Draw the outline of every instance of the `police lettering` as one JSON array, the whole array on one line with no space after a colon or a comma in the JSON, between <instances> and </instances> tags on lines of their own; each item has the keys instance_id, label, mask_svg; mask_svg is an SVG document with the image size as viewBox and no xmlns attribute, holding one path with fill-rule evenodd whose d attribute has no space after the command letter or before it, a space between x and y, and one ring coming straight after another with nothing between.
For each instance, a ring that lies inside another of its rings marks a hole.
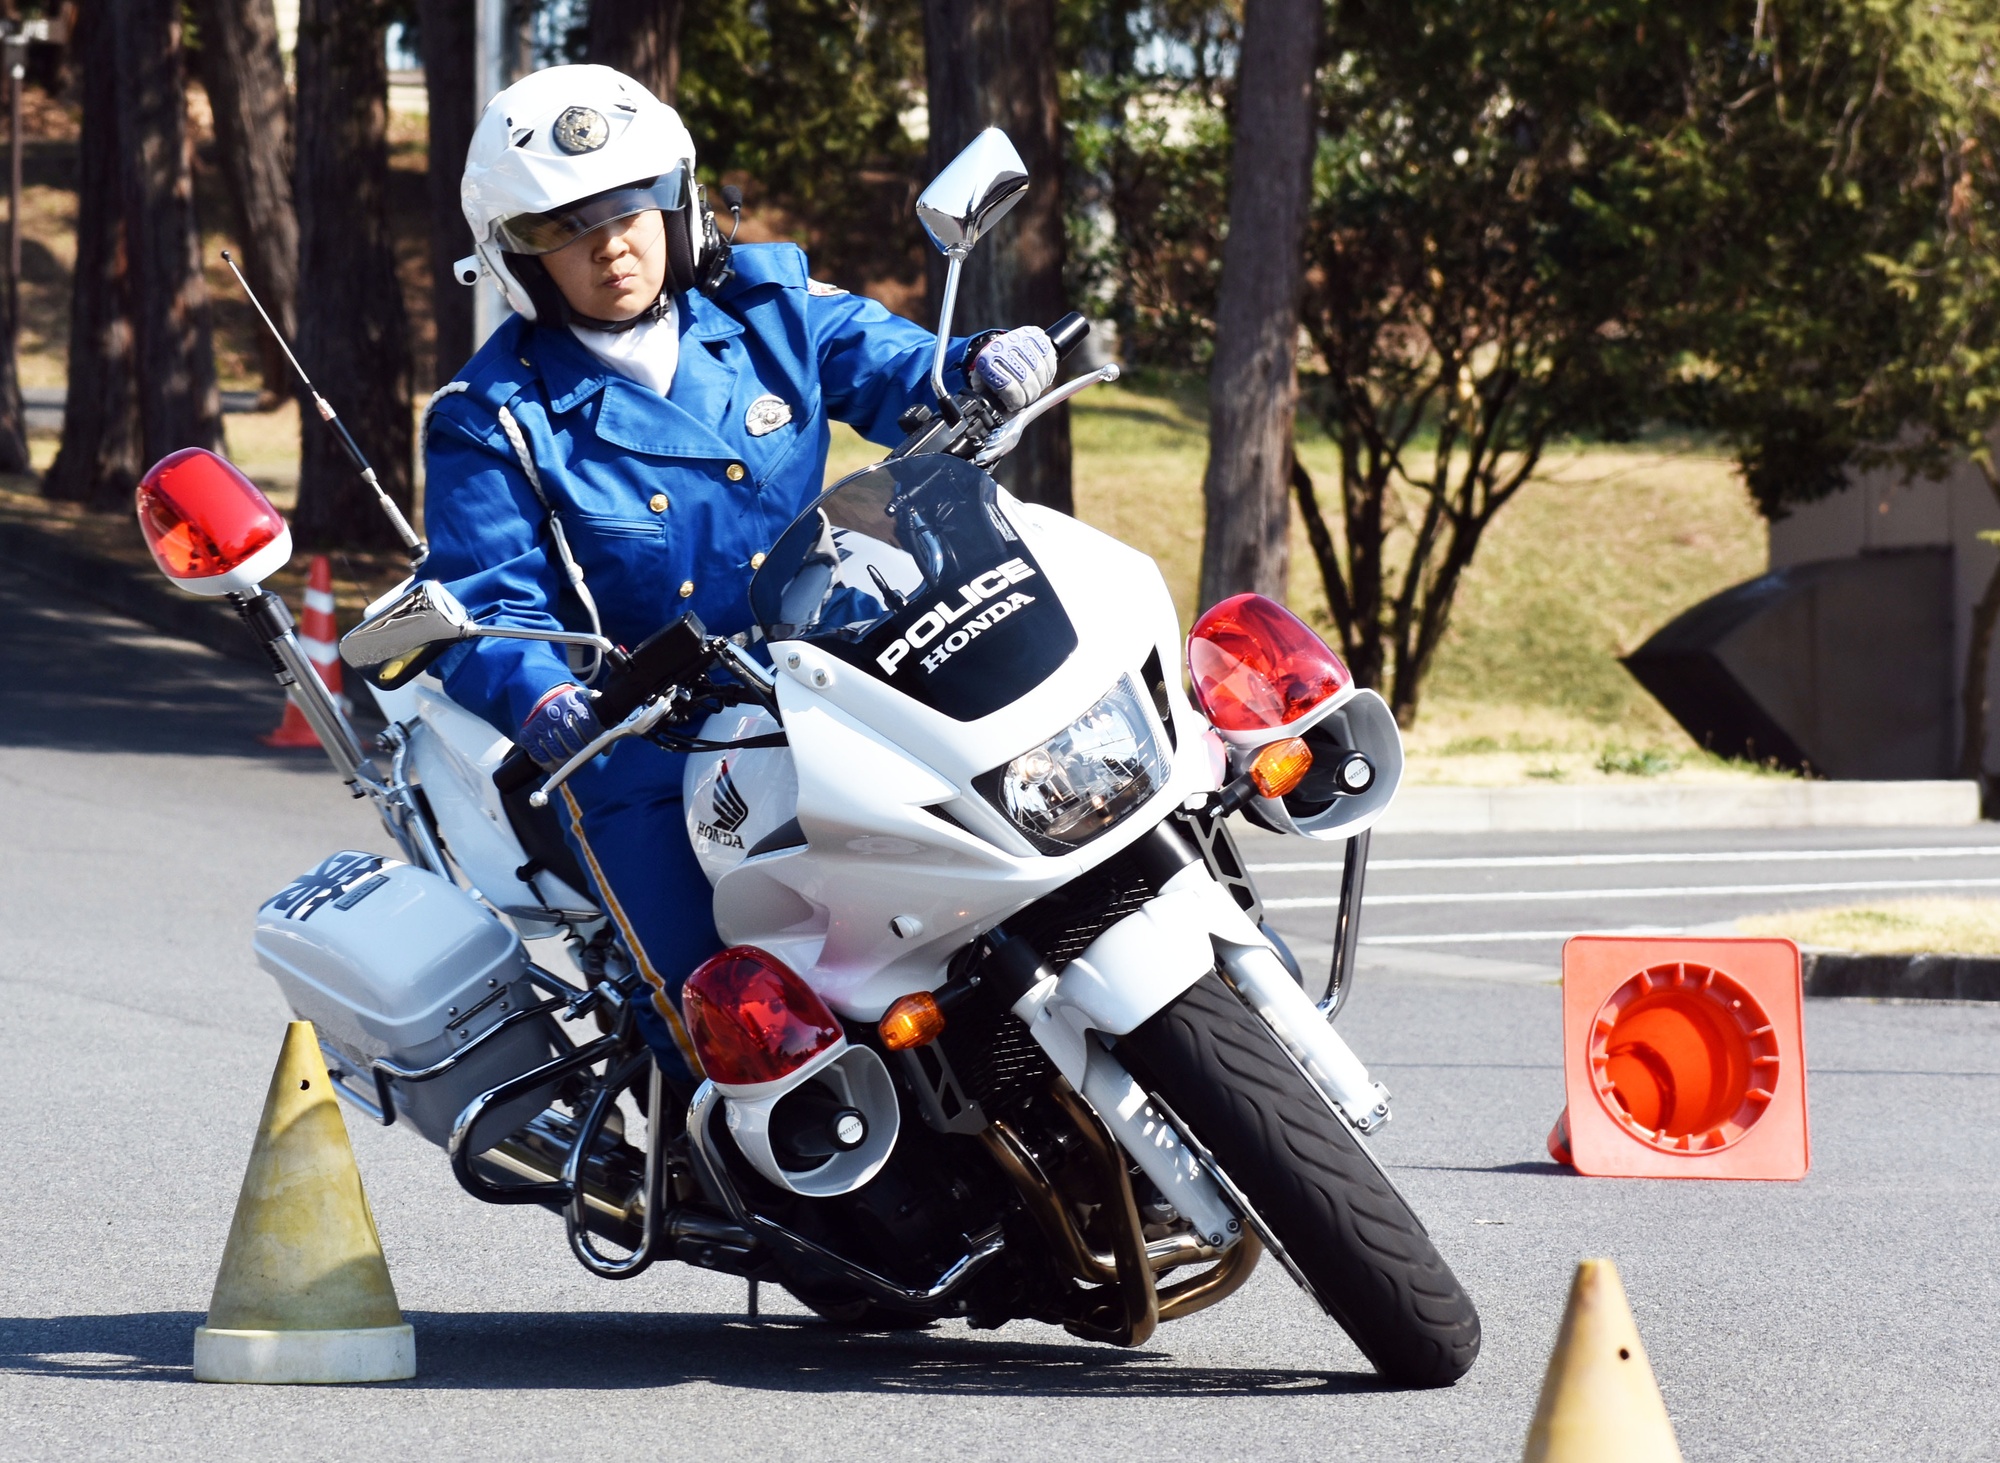
<instances>
[{"instance_id":1,"label":"police lettering","mask_svg":"<svg viewBox=\"0 0 2000 1463\"><path fill-rule=\"evenodd\" d=\"M1036 571L1018 557L980 575L958 589L958 602L939 602L921 615L877 657L884 675L892 675L912 652L923 650L942 638L942 644L921 659L925 669L932 672L960 648L1018 608L1035 602L1032 596L1008 588L1035 576ZM958 621L990 601L996 601L962 625Z\"/></svg>"}]
</instances>

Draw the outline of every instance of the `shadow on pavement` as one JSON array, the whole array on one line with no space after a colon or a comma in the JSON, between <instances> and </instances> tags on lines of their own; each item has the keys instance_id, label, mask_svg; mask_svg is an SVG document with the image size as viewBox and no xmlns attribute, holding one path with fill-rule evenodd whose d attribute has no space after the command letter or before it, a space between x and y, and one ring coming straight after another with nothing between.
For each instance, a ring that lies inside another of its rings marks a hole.
<instances>
[{"instance_id":1,"label":"shadow on pavement","mask_svg":"<svg viewBox=\"0 0 2000 1463\"><path fill-rule=\"evenodd\" d=\"M182 1381L191 1380L193 1329L205 1322L204 1314L189 1312L160 1312L123 1315L96 1315L43 1318L0 1318L0 1375L35 1375L137 1381Z\"/></svg>"},{"instance_id":2,"label":"shadow on pavement","mask_svg":"<svg viewBox=\"0 0 2000 1463\"><path fill-rule=\"evenodd\" d=\"M1576 1171L1570 1167L1545 1160L1492 1165L1390 1164L1390 1168L1423 1171L1504 1174L1519 1174L1539 1176L1577 1177Z\"/></svg>"},{"instance_id":3,"label":"shadow on pavement","mask_svg":"<svg viewBox=\"0 0 2000 1463\"><path fill-rule=\"evenodd\" d=\"M417 1332L419 1377L394 1387L416 1390L644 1389L699 1382L753 1391L827 1393L859 1392L973 1396L1268 1397L1389 1391L1372 1372L1177 1366L1168 1354L1090 1346L973 1341L956 1336L913 1333L860 1333L797 1318L743 1319L704 1314L611 1312L574 1314L418 1312L407 1315ZM190 1381L193 1331L205 1318L191 1311L28 1319L0 1318L0 1374L141 1381Z\"/></svg>"},{"instance_id":4,"label":"shadow on pavement","mask_svg":"<svg viewBox=\"0 0 2000 1463\"><path fill-rule=\"evenodd\" d=\"M157 632L21 571L0 567L0 746L36 746L69 750L267 757L274 762L323 773L327 765L319 751L276 752L262 747L255 738L276 726L284 701L276 685L255 670Z\"/></svg>"}]
</instances>

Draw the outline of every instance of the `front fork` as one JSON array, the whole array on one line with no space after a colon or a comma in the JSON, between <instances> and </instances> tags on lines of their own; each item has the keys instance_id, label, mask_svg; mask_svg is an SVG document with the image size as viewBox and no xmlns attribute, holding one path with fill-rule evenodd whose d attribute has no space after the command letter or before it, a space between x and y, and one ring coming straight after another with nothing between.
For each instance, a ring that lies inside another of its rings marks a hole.
<instances>
[{"instance_id":1,"label":"front fork","mask_svg":"<svg viewBox=\"0 0 2000 1463\"><path fill-rule=\"evenodd\" d=\"M273 676L305 718L337 772L355 795L373 798L385 827L412 864L452 879L430 819L407 778L408 739L401 726L391 726L384 738L392 758L387 782L378 780L360 741L337 700L330 693L297 640L289 610L275 593L263 589L253 595L232 595L229 600L264 651Z\"/></svg>"},{"instance_id":2,"label":"front fork","mask_svg":"<svg viewBox=\"0 0 2000 1463\"><path fill-rule=\"evenodd\" d=\"M1108 1049L1105 1038L1126 1035L1185 993L1202 977L1217 970L1264 1022L1337 1114L1363 1136L1376 1132L1389 1120L1389 1093L1367 1070L1293 978L1266 938L1203 864L1196 861L1166 880L1153 900L1113 926L1066 966L1060 975L1044 971L1012 1006L1052 1062L1095 1108L1122 1146L1168 1201L1217 1245L1232 1244L1241 1232L1238 1214L1213 1174L1175 1125Z\"/></svg>"}]
</instances>

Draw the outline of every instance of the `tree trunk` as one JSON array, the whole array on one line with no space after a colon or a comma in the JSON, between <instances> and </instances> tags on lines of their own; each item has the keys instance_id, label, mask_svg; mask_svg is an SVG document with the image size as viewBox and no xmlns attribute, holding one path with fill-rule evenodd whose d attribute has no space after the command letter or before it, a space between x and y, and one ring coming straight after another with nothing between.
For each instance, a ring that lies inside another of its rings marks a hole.
<instances>
[{"instance_id":1,"label":"tree trunk","mask_svg":"<svg viewBox=\"0 0 2000 1463\"><path fill-rule=\"evenodd\" d=\"M543 0L509 0L505 13L504 65L506 81L503 85L522 78L538 69L535 48L537 14Z\"/></svg>"},{"instance_id":2,"label":"tree trunk","mask_svg":"<svg viewBox=\"0 0 2000 1463\"><path fill-rule=\"evenodd\" d=\"M145 457L149 462L188 446L221 446L220 407L194 203L185 112L185 85L179 0L119 0L112 10L123 206L139 370L139 409Z\"/></svg>"},{"instance_id":3,"label":"tree trunk","mask_svg":"<svg viewBox=\"0 0 2000 1463\"><path fill-rule=\"evenodd\" d=\"M300 358L370 459L385 489L407 510L411 502L410 352L386 206L387 189L385 15L379 6L359 0L301 0L296 67L298 131L296 188L301 234L300 276L312 284L300 298ZM302 413L301 476L294 530L302 548L397 548L400 542L328 431L315 420L308 400Z\"/></svg>"},{"instance_id":4,"label":"tree trunk","mask_svg":"<svg viewBox=\"0 0 2000 1463\"><path fill-rule=\"evenodd\" d=\"M1061 144L1054 0L925 0L925 34L929 121L928 163L934 176L983 128L999 126L1019 150L1032 179L1030 190L965 265L954 328L960 335L982 328L1051 324L1069 310L1064 290L1063 164ZM1066 407L1037 421L1002 467L1000 477L1020 498L1072 512L1070 425ZM943 264L933 257L930 282L933 308L941 301Z\"/></svg>"},{"instance_id":5,"label":"tree trunk","mask_svg":"<svg viewBox=\"0 0 2000 1463\"><path fill-rule=\"evenodd\" d=\"M2000 564L1996 565L1972 616L1961 700L1960 776L1980 782L1983 804L1991 801L1985 762L1989 735L1989 675L1996 630L2000 630ZM1984 462L1978 462L1991 493L2000 500L2000 471ZM2000 547L2000 532L1984 531L1977 536L1990 546Z\"/></svg>"},{"instance_id":6,"label":"tree trunk","mask_svg":"<svg viewBox=\"0 0 2000 1463\"><path fill-rule=\"evenodd\" d=\"M291 192L292 134L288 97L272 0L196 0L194 11L200 33L199 74L211 104L222 170L236 224L240 258L248 281L288 341L297 330L298 228ZM293 391L293 374L275 340L260 330L260 359L266 397L284 397Z\"/></svg>"},{"instance_id":7,"label":"tree trunk","mask_svg":"<svg viewBox=\"0 0 2000 1463\"><path fill-rule=\"evenodd\" d=\"M103 511L126 509L142 468L134 332L132 327L116 117L117 93L109 0L87 0L78 9L72 41L81 86L82 120L79 154L77 237L68 352L68 386L60 449L41 486L44 495Z\"/></svg>"},{"instance_id":8,"label":"tree trunk","mask_svg":"<svg viewBox=\"0 0 2000 1463\"><path fill-rule=\"evenodd\" d=\"M1996 566L1974 611L1969 640L1964 689L1962 693L1962 745L1960 755L1960 776L1986 784L1985 753L1988 736L1989 692L1989 666L1995 639L1996 626L2000 626L2000 566Z\"/></svg>"},{"instance_id":9,"label":"tree trunk","mask_svg":"<svg viewBox=\"0 0 2000 1463\"><path fill-rule=\"evenodd\" d=\"M591 62L610 66L637 80L670 106L675 103L679 69L679 36L684 0L591 0L587 55Z\"/></svg>"},{"instance_id":10,"label":"tree trunk","mask_svg":"<svg viewBox=\"0 0 2000 1463\"><path fill-rule=\"evenodd\" d=\"M1319 0L1247 0L1239 61L1227 239L1218 302L1216 348L1210 376L1210 454L1204 481L1206 519L1200 590L1202 607L1247 590L1284 600L1288 574L1288 493L1297 387L1296 357L1303 232L1310 202L1310 173L1316 117L1313 87L1321 24Z\"/></svg>"},{"instance_id":11,"label":"tree trunk","mask_svg":"<svg viewBox=\"0 0 2000 1463\"><path fill-rule=\"evenodd\" d=\"M0 472L21 473L32 471L26 442L24 414L17 359L20 303L18 269L10 274L6 289L0 289ZM23 126L22 100L18 92L25 81L10 78L8 84L14 91L11 100L11 127ZM21 256L22 219L9 215L10 256L17 262Z\"/></svg>"},{"instance_id":12,"label":"tree trunk","mask_svg":"<svg viewBox=\"0 0 2000 1463\"><path fill-rule=\"evenodd\" d=\"M460 202L460 182L476 120L487 99L476 95L476 42L475 7L464 0L421 0L419 27L427 88L429 121L428 162L429 239L436 343L433 385L449 381L474 352L474 291L459 284L452 272L455 261L472 253L473 241Z\"/></svg>"}]
</instances>

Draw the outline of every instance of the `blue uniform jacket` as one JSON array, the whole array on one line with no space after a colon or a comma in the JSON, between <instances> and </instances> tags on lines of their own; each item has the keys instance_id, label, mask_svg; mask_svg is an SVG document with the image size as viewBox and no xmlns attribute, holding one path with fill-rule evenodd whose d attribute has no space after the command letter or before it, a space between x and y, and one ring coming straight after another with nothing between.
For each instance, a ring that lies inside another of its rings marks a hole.
<instances>
[{"instance_id":1,"label":"blue uniform jacket","mask_svg":"<svg viewBox=\"0 0 2000 1463\"><path fill-rule=\"evenodd\" d=\"M502 405L515 417L612 641L631 648L690 607L713 633L734 634L750 625L746 591L753 564L820 489L833 418L888 447L902 439L895 420L911 402L933 400L927 381L935 337L874 301L810 282L804 253L791 244L737 247L734 276L713 298L694 292L677 297L681 355L667 397L604 367L568 332L509 318L433 403L426 417L426 526L432 551L423 574L443 582L480 622L528 628L590 628L558 561L544 511L498 421ZM559 647L487 637L456 646L437 665L449 696L511 736L546 692L574 678ZM745 417L753 400L776 395L790 410L790 420L763 435L751 435ZM948 387L960 388L962 341L952 348Z\"/></svg>"}]
</instances>

